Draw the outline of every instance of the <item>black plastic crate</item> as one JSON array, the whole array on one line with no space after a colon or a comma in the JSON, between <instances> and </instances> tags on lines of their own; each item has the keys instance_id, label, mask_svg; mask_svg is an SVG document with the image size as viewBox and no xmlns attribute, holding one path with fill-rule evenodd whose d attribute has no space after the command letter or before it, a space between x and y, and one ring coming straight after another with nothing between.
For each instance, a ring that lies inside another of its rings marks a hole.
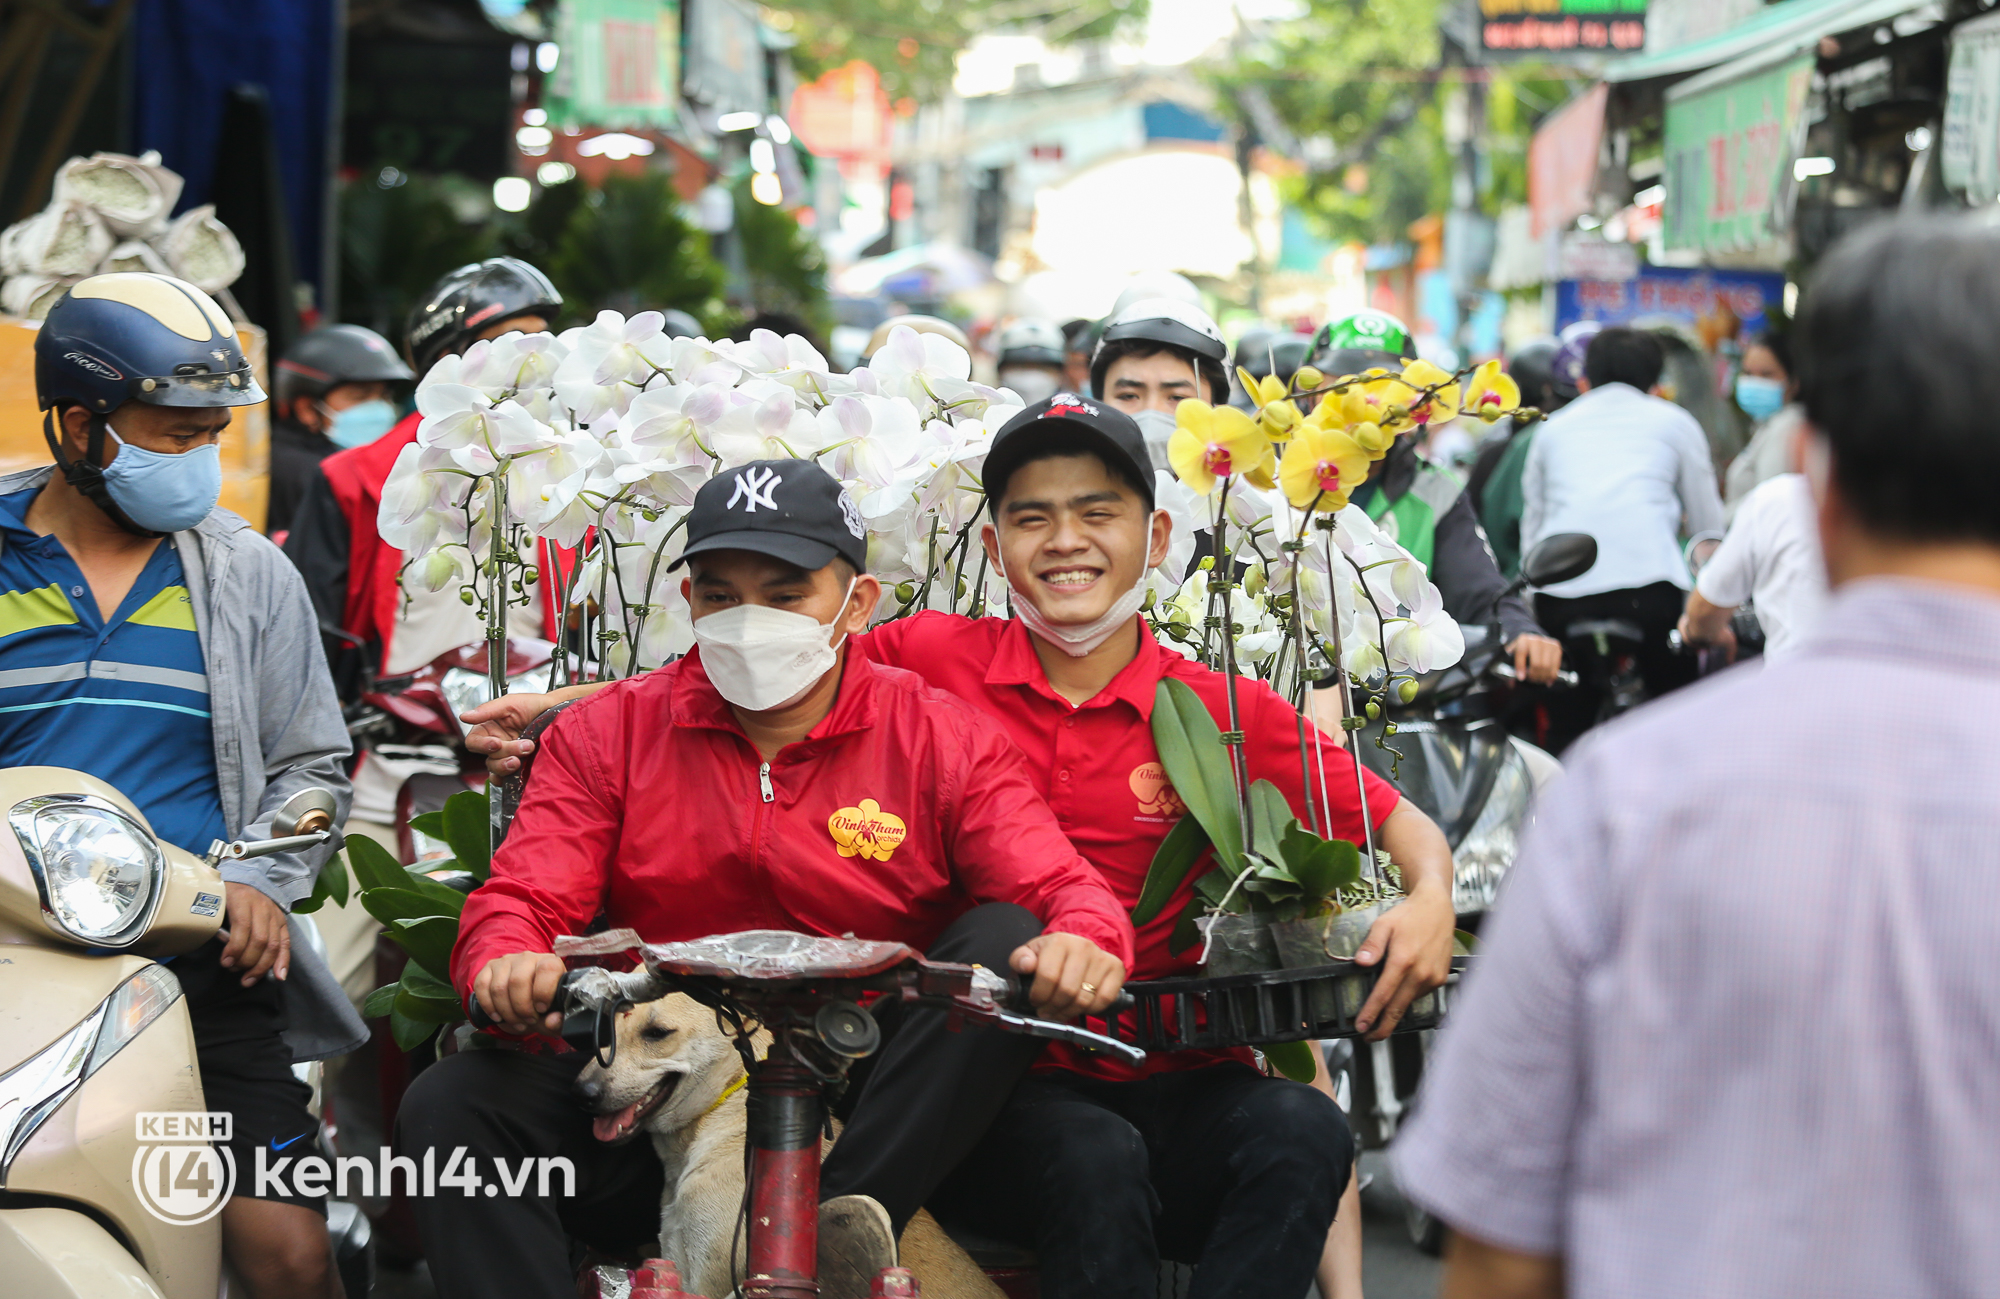
<instances>
[{"instance_id":1,"label":"black plastic crate","mask_svg":"<svg viewBox=\"0 0 2000 1299\"><path fill-rule=\"evenodd\" d=\"M1319 967L1258 972L1209 978L1189 977L1126 983L1133 1005L1088 1021L1088 1027L1151 1052L1226 1047L1362 1036L1352 1022L1374 988L1380 968L1342 961ZM1452 982L1416 1000L1396 1029L1398 1033L1434 1028L1442 1021ZM1454 983L1467 960L1454 958Z\"/></svg>"}]
</instances>

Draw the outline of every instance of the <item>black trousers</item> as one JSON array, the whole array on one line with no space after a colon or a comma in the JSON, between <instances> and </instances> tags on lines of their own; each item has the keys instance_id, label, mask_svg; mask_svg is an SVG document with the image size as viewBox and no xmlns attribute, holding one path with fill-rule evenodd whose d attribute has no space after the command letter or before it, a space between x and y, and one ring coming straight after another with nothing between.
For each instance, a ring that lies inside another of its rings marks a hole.
<instances>
[{"instance_id":1,"label":"black trousers","mask_svg":"<svg viewBox=\"0 0 2000 1299\"><path fill-rule=\"evenodd\" d=\"M575 1169L575 1194L563 1197L561 1176L552 1177L548 1196L530 1178L519 1195L464 1195L456 1188L411 1198L439 1299L572 1299L571 1238L612 1253L651 1249L658 1233L663 1172L647 1139L614 1147L598 1142L570 1087L586 1061L582 1055L539 1056L508 1050L475 1050L448 1057L424 1072L406 1092L397 1121L397 1152L421 1161L428 1149L442 1171L455 1148L464 1148L483 1183L496 1178L496 1158L513 1170L523 1158L566 1157ZM948 1031L942 1010L906 1012L898 1005L878 1014L886 1041L876 1055L856 1068L840 1106L848 1124L823 1168L822 1198L855 1193L872 1195L887 1207L899 1231L979 1139L1041 1050L1042 1041L983 1030ZM928 956L1004 970L1013 949L1041 932L1032 914L1016 906L989 903L960 917L931 946Z\"/></svg>"},{"instance_id":2,"label":"black trousers","mask_svg":"<svg viewBox=\"0 0 2000 1299\"><path fill-rule=\"evenodd\" d=\"M979 1146L928 1203L940 1220L1037 1250L1042 1299L1152 1299L1160 1258L1198 1265L1188 1299L1274 1299L1303 1294L1311 1283L1356 1153L1345 1117L1328 1096L1302 1084L1264 1077L1245 1065L1227 1064L1129 1082L1105 1082L1066 1072L1038 1074L1022 1082Z\"/></svg>"},{"instance_id":3,"label":"black trousers","mask_svg":"<svg viewBox=\"0 0 2000 1299\"><path fill-rule=\"evenodd\" d=\"M1609 666L1595 663L1594 645L1565 637L1566 627L1583 620L1620 619L1636 624L1645 635L1635 660L1649 700L1695 681L1699 674L1699 661L1692 655L1678 655L1669 648L1667 636L1676 626L1684 608L1686 592L1664 580L1641 588L1623 589L1575 598L1536 596L1537 621L1552 635L1564 641L1566 666L1578 670L1588 684L1594 670L1609 671ZM1552 689L1542 692L1549 724L1541 739L1543 746L1558 754L1596 722L1600 696L1586 684L1571 689Z\"/></svg>"}]
</instances>

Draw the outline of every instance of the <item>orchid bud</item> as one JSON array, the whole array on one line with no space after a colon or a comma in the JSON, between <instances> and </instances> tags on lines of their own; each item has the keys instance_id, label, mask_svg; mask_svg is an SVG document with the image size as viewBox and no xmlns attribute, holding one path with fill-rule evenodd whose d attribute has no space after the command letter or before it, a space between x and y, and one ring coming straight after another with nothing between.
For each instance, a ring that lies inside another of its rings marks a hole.
<instances>
[{"instance_id":1,"label":"orchid bud","mask_svg":"<svg viewBox=\"0 0 2000 1299\"><path fill-rule=\"evenodd\" d=\"M1418 682L1413 678L1407 678L1399 684L1398 691L1401 702L1407 704L1413 701L1418 693Z\"/></svg>"},{"instance_id":2,"label":"orchid bud","mask_svg":"<svg viewBox=\"0 0 2000 1299\"><path fill-rule=\"evenodd\" d=\"M1317 368L1310 366L1301 366L1294 374L1294 388L1299 391L1309 391L1320 387L1324 381L1324 375Z\"/></svg>"}]
</instances>

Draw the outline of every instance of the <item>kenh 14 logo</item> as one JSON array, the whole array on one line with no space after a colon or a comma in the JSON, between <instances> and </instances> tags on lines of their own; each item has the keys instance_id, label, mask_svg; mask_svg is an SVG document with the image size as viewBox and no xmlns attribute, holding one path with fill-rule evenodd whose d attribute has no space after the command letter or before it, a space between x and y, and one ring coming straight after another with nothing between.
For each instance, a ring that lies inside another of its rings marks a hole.
<instances>
[{"instance_id":1,"label":"kenh 14 logo","mask_svg":"<svg viewBox=\"0 0 2000 1299\"><path fill-rule=\"evenodd\" d=\"M180 1225L195 1225L216 1216L231 1196L236 1176L233 1154L227 1146L210 1144L228 1141L232 1135L232 1115L227 1112L141 1112L134 1119L139 1146L133 1158L132 1177L143 1207L160 1221Z\"/></svg>"}]
</instances>

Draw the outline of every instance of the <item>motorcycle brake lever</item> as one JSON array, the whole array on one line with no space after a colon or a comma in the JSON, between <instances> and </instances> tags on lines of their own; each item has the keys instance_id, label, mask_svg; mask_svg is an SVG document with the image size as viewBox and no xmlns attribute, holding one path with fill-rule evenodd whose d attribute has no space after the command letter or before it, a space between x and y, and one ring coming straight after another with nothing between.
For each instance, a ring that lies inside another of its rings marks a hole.
<instances>
[{"instance_id":1,"label":"motorcycle brake lever","mask_svg":"<svg viewBox=\"0 0 2000 1299\"><path fill-rule=\"evenodd\" d=\"M991 1021L1004 1030L1110 1053L1135 1066L1143 1063L1148 1055L1143 1049L1079 1027L1012 1013L1004 1010L988 1012Z\"/></svg>"}]
</instances>

